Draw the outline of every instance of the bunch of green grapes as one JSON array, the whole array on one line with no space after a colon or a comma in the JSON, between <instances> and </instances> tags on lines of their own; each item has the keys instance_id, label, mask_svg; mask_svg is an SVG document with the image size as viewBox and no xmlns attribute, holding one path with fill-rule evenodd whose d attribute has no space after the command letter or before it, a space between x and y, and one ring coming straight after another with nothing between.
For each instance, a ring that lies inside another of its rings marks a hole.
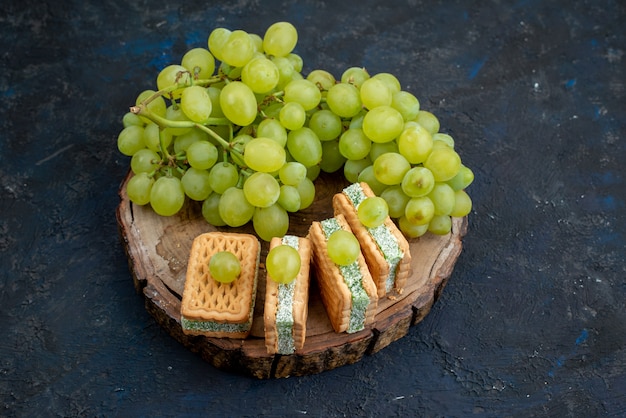
<instances>
[{"instance_id":1,"label":"bunch of green grapes","mask_svg":"<svg viewBox=\"0 0 626 418\"><path fill-rule=\"evenodd\" d=\"M158 215L170 216L179 212L187 199L202 202L202 214L211 225L237 227L252 222L256 233L264 240L284 236L289 228L289 214L308 208L315 199L315 180L321 171L332 173L342 169L349 182L364 181L388 203L390 216L396 218L403 232L410 237L419 236L427 230L437 233L449 231L450 216L465 216L471 210L471 202L464 190L474 178L471 170L462 165L450 136L438 133L439 123L433 115L420 109L417 97L401 89L397 78L387 72L370 76L364 68L348 68L338 80L326 70L314 70L304 77L302 58L293 52L299 38L295 27L287 22L277 22L269 27L263 37L240 30L214 29L208 37L207 48L194 48L185 53L180 63L167 66L157 74L155 89L141 92L123 120L124 127L118 137L118 150L130 158L132 175L127 184L127 196L137 205L149 204Z\"/></svg>"}]
</instances>

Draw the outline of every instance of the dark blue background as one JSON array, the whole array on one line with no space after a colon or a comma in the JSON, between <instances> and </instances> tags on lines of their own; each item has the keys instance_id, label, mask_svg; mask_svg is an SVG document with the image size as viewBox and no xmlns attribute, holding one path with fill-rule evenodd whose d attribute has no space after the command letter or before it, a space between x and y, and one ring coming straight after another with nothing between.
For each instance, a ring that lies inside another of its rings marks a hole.
<instances>
[{"instance_id":1,"label":"dark blue background","mask_svg":"<svg viewBox=\"0 0 626 418\"><path fill-rule=\"evenodd\" d=\"M625 201L626 7L622 1L566 2L522 1L345 1L340 2L231 0L227 2L39 1L3 2L0 14L0 187L0 415L9 416L284 416L626 416ZM205 45L209 32L218 25L262 34L276 20L289 20L300 30L297 51L305 61L305 73L320 67L338 76L349 66L365 66L371 73L391 72L440 119L442 130L454 136L463 161L475 171L476 181L468 190L475 203L464 248L445 291L429 315L404 338L356 364L313 376L263 381L218 371L172 339L144 309L142 297L135 292L114 220L118 188L130 162L115 148L122 116L142 89L153 88L159 68L179 61L186 49Z\"/></svg>"}]
</instances>

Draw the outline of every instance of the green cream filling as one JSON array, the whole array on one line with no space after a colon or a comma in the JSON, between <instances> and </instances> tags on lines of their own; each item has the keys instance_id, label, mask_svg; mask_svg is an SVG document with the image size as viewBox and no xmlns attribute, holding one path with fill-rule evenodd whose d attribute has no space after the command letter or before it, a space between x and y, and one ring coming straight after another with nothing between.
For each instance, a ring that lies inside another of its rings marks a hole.
<instances>
[{"instance_id":1,"label":"green cream filling","mask_svg":"<svg viewBox=\"0 0 626 418\"><path fill-rule=\"evenodd\" d=\"M365 227L368 232L375 242L382 253L389 267L389 273L385 280L385 286L386 292L390 292L394 286L398 266L404 255L396 239L384 224L373 228ZM359 205L367 197L364 193L360 183L354 183L344 189L343 192L357 210Z\"/></svg>"},{"instance_id":2,"label":"green cream filling","mask_svg":"<svg viewBox=\"0 0 626 418\"><path fill-rule=\"evenodd\" d=\"M348 329L347 330L348 333L353 333L364 329L366 312L370 299L363 287L362 280L363 278L357 261L345 266L338 265L339 270L343 278L351 293L351 306ZM321 221L322 229L326 239L334 232L342 228L335 218L332 218Z\"/></svg>"},{"instance_id":3,"label":"green cream filling","mask_svg":"<svg viewBox=\"0 0 626 418\"><path fill-rule=\"evenodd\" d=\"M292 354L295 350L295 344L293 336L294 317L293 316L293 300L296 281L294 279L290 284L278 284L278 306L276 314L277 341L278 347L278 353L283 354ZM297 236L285 235L281 242L284 245L288 245L298 250L299 241Z\"/></svg>"}]
</instances>

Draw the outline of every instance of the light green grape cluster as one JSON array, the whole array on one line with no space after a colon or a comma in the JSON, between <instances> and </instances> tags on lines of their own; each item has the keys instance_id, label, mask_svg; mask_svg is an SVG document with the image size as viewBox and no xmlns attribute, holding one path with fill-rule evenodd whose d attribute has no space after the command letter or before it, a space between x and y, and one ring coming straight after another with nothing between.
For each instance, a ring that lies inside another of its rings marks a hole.
<instances>
[{"instance_id":1,"label":"light green grape cluster","mask_svg":"<svg viewBox=\"0 0 626 418\"><path fill-rule=\"evenodd\" d=\"M471 210L471 201L464 190L473 179L473 173L461 163L452 138L439 132L439 122L435 116L421 109L417 97L401 89L398 79L389 73L370 75L364 68L350 67L337 79L325 70L317 69L304 76L302 58L293 52L298 40L296 28L288 22L276 22L261 36L240 30L217 28L210 33L206 48L194 48L185 53L180 63L166 66L156 76L156 89L141 92L123 120L124 127L118 137L118 150L129 158L133 175L127 183L127 196L137 205L150 204L157 215L170 216L179 212L187 199L202 202L202 214L211 225L236 227L251 223L262 240L285 236L289 226L289 214L308 208L315 199L315 180L321 172L333 173L342 170L349 182L364 181L387 203L389 216L396 219L406 236L415 237L427 232L444 233L449 230L450 216L465 216ZM379 201L377 211L369 216L375 224L381 218Z\"/></svg>"}]
</instances>

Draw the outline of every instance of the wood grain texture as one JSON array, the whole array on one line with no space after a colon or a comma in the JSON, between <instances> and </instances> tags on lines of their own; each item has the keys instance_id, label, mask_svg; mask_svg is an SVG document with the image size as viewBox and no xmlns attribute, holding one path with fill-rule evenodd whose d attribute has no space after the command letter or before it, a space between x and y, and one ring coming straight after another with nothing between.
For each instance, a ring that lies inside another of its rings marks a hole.
<instances>
[{"instance_id":1,"label":"wood grain texture","mask_svg":"<svg viewBox=\"0 0 626 418\"><path fill-rule=\"evenodd\" d=\"M202 233L217 230L253 233L250 224L239 228L217 228L207 223L201 215L199 202L187 202L180 213L171 217L162 217L155 214L149 206L138 206L129 202L124 186L130 177L130 172L119 191L120 201L116 214L121 238L126 252L136 289L143 294L147 310L172 337L219 369L247 375L262 379L314 374L359 361L365 355L373 354L406 335L411 327L421 321L428 313L449 279L462 248L462 240L467 230L467 218L454 218L452 232L445 236L426 235L409 241L412 255L411 274L403 292L379 299L374 323L359 332L351 334L334 332L322 303L314 276L311 281L306 341L303 348L290 355L268 355L264 342L263 317L266 271L261 267L252 330L249 337L244 340L184 335L180 323L180 305L185 279L187 260L193 238ZM291 215L289 234L305 236L312 221L332 217L332 196L346 185L344 181L324 174L316 182L316 201L307 210ZM262 241L261 252L262 267L269 245Z\"/></svg>"}]
</instances>

